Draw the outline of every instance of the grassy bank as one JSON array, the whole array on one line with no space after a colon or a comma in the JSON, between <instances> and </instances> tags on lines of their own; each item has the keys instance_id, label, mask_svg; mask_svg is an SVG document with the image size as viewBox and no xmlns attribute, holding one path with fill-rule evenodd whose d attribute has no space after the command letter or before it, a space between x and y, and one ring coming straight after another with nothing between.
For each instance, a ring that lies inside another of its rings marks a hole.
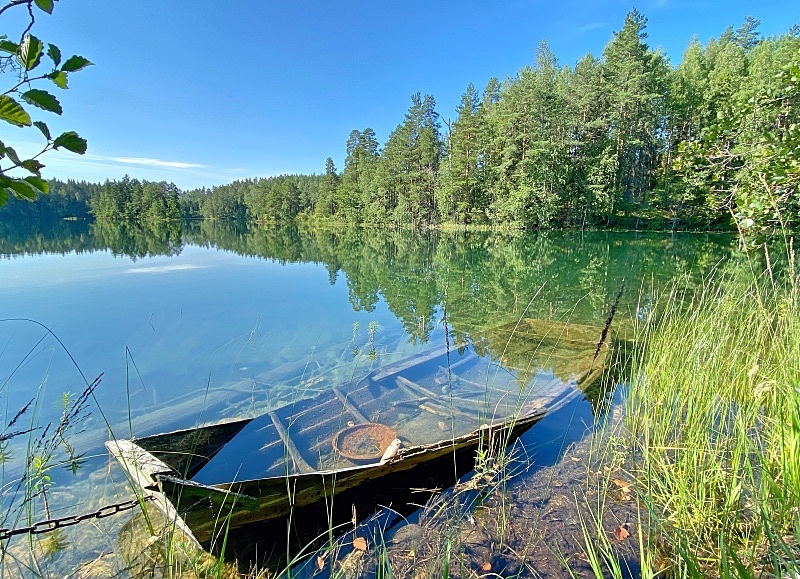
<instances>
[{"instance_id":1,"label":"grassy bank","mask_svg":"<svg viewBox=\"0 0 800 579\"><path fill-rule=\"evenodd\" d=\"M800 289L791 244L779 269L764 248L716 271L702 288L688 292L674 291L663 297L656 318L643 323L640 343L645 345L633 362L623 437L615 439L613 451L622 459L642 505L642 524L648 519L649 537L643 537L643 576L706 577L797 577L800 572L800 306Z\"/></svg>"}]
</instances>

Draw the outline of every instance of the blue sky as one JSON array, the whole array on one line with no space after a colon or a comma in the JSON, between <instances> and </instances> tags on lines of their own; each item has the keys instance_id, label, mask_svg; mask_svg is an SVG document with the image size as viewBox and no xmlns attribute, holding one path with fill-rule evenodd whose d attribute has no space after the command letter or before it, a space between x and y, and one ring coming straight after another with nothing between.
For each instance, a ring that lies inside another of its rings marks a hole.
<instances>
[{"instance_id":1,"label":"blue sky","mask_svg":"<svg viewBox=\"0 0 800 579\"><path fill-rule=\"evenodd\" d=\"M546 38L561 64L572 64L587 51L598 55L633 5L648 17L648 43L662 47L675 65L693 34L703 42L720 35L727 26L738 27L748 14L760 19L763 36L783 33L800 20L800 3L792 1L645 0L634 4L617 0L401 1L203 0L185 1L60 0L51 17L40 12L33 33L44 41L58 44L65 56L80 54L96 64L71 76L69 91L54 89L65 110L62 118L37 110L53 131L75 130L90 142L86 156L54 152L43 158L46 176L101 181L129 175L143 179L173 181L182 189L226 183L241 178L324 171L325 158L330 155L341 170L347 136L352 129L374 128L381 143L404 116L413 92L433 94L442 119L454 118L457 102L470 81L481 91L491 76L506 77L533 62L539 41ZM0 125L0 140L32 152L38 132ZM13 38L20 33L23 11L4 13L0 30Z\"/></svg>"}]
</instances>

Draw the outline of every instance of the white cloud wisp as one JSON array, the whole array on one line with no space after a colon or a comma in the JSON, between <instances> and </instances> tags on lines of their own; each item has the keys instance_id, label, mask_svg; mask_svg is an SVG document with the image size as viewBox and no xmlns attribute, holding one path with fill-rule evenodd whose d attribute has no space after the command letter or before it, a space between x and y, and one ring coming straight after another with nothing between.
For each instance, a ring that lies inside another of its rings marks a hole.
<instances>
[{"instance_id":1,"label":"white cloud wisp","mask_svg":"<svg viewBox=\"0 0 800 579\"><path fill-rule=\"evenodd\" d=\"M132 164L149 166L173 168L181 169L204 168L208 166L202 164L190 163L175 161L168 161L157 159L133 157L108 157L107 160L125 164Z\"/></svg>"}]
</instances>

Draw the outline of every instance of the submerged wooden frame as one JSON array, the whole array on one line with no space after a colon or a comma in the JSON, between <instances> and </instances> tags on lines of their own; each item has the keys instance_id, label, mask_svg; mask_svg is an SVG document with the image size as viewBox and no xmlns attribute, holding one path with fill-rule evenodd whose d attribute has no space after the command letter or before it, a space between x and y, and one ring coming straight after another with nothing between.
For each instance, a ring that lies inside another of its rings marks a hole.
<instances>
[{"instance_id":1,"label":"submerged wooden frame","mask_svg":"<svg viewBox=\"0 0 800 579\"><path fill-rule=\"evenodd\" d=\"M237 420L134 440L110 440L105 445L135 485L190 542L205 549L216 550L227 543L227 553L239 551L238 544L252 544L255 537L254 525L268 524L278 531L289 529L299 547L329 528L350 519L354 510L367 514L379 504L411 504L409 495L421 487L426 491L416 498L417 505L437 490L451 485L474 466L476 448L485 447L500 452L548 413L557 410L582 393L576 386L583 388L600 379L607 361L610 344L598 342L602 329L587 326L530 320L499 328L496 335L503 340L508 332L532 336L548 348L560 342L566 349L577 348L582 356L569 380L551 385L553 391L544 399L526 400L512 416L498 421L490 420L466 433L429 443L404 447L389 461L317 470L305 459L275 411L266 412L285 450L286 471L280 476L205 484L190 479L254 419ZM394 377L398 391L427 399L432 408L419 403L420 408L434 415L443 410L435 406L436 393L403 377L399 372L441 356L442 348L376 370L368 375L374 382ZM370 420L338 386L323 396L336 398L349 415L362 422ZM303 529L297 528L297 521L307 522L317 521ZM468 413L451 406L453 414ZM244 536L244 541L234 541L234 535ZM503 353L510 353L506 343Z\"/></svg>"}]
</instances>

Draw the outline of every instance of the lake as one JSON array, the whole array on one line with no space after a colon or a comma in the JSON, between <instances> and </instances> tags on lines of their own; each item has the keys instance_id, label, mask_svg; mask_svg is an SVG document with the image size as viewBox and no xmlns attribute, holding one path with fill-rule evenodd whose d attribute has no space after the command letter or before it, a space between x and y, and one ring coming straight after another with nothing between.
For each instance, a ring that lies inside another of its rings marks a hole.
<instances>
[{"instance_id":1,"label":"lake","mask_svg":"<svg viewBox=\"0 0 800 579\"><path fill-rule=\"evenodd\" d=\"M34 402L9 431L36 429L7 441L3 466L3 527L23 526L25 518L13 496L28 441L35 441L47 423L58 424L64 391L78 397L95 377L102 377L68 440L86 459L75 475L61 466L48 471L50 516L81 514L130 495L121 472L109 460L102 445L112 431L115 437L143 436L225 419L258 415L296 397L297 390L310 384L329 387L416 352L452 340L481 341L484 330L526 316L602 326L621 287L625 288L614 320L621 323L646 314L658 292L674 282L689 286L701 283L706 272L736 252L736 238L727 234L584 232L515 233L353 230L305 232L296 228L253 228L206 222L147 229L108 226L78 221L0 223L0 397L6 426L32 398ZM114 550L114 522L87 532L68 531L68 540L75 548L60 553L49 563L62 570ZM525 438L531 443L564 437L563 421L539 424ZM577 423L591 421L594 412L590 401L569 410ZM40 506L33 519L46 518Z\"/></svg>"}]
</instances>

